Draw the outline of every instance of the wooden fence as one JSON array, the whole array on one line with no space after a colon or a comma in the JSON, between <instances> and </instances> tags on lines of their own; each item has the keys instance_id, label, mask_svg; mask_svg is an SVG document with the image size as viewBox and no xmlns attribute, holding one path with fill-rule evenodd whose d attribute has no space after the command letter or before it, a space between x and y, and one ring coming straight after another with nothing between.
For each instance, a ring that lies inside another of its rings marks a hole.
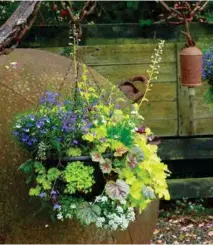
<instances>
[{"instance_id":1,"label":"wooden fence","mask_svg":"<svg viewBox=\"0 0 213 245\"><path fill-rule=\"evenodd\" d=\"M201 87L195 89L196 93L191 106L190 103L188 89L181 86L179 82L179 54L182 44L168 43L165 46L161 64L160 65L160 73L158 79L153 82L152 90L148 94L148 101L141 107L141 112L145 119L145 123L152 129L155 134L162 136L176 136L199 135L209 135L213 134L213 113L204 102L203 93L209 88L205 82ZM102 75L107 78L112 82L116 84L121 80L129 78L134 75L146 73L146 71L149 67L152 53L157 46L156 44L125 44L123 45L102 45L84 46L80 47L79 54L81 60L89 66L96 70ZM208 44L198 44L198 47L202 49L208 46ZM139 83L137 83L138 88L142 89Z\"/></svg>"}]
</instances>

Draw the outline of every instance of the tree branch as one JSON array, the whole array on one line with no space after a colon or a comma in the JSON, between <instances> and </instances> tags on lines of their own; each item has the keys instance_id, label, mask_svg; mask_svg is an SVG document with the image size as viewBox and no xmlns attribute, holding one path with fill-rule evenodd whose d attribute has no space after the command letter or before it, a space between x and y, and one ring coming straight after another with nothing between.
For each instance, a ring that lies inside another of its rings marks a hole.
<instances>
[{"instance_id":1,"label":"tree branch","mask_svg":"<svg viewBox=\"0 0 213 245\"><path fill-rule=\"evenodd\" d=\"M11 16L0 28L0 55L8 53L8 49L12 48L11 52L19 43L19 42L31 27L33 24L35 20L38 13L40 7L41 1L22 1L16 10Z\"/></svg>"}]
</instances>

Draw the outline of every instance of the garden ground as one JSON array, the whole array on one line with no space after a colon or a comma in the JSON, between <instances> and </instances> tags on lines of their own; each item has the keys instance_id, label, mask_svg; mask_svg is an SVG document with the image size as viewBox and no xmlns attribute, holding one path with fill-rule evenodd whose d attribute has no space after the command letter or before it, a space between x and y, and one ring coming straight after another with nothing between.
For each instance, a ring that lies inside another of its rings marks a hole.
<instances>
[{"instance_id":1,"label":"garden ground","mask_svg":"<svg viewBox=\"0 0 213 245\"><path fill-rule=\"evenodd\" d=\"M203 200L188 200L184 199L181 201L165 202L161 203L160 213L157 226L154 232L152 243L155 244L213 244L213 199Z\"/></svg>"}]
</instances>

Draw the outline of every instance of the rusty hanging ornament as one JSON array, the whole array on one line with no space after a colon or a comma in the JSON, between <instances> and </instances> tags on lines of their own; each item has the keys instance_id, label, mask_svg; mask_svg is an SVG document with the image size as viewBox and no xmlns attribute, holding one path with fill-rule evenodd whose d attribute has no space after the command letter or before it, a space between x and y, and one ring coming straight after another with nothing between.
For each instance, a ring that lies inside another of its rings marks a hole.
<instances>
[{"instance_id":1,"label":"rusty hanging ornament","mask_svg":"<svg viewBox=\"0 0 213 245\"><path fill-rule=\"evenodd\" d=\"M201 81L202 75L202 52L196 47L194 42L191 37L188 24L192 22L198 12L202 12L207 5L209 0L202 1L198 1L194 3L190 3L189 1L179 1L175 2L173 8L169 7L165 1L159 0L160 3L164 8L167 12L167 15L165 15L165 20L170 24L178 25L185 24L185 31L181 32L186 36L187 42L185 46L182 50L180 54L180 66L181 80L181 84L186 87L191 88L199 86L203 83Z\"/></svg>"},{"instance_id":2,"label":"rusty hanging ornament","mask_svg":"<svg viewBox=\"0 0 213 245\"><path fill-rule=\"evenodd\" d=\"M195 47L189 47L182 49L181 53L180 54L180 62L181 80L181 84L186 87L196 87L202 85L202 53L198 48L194 46Z\"/></svg>"}]
</instances>

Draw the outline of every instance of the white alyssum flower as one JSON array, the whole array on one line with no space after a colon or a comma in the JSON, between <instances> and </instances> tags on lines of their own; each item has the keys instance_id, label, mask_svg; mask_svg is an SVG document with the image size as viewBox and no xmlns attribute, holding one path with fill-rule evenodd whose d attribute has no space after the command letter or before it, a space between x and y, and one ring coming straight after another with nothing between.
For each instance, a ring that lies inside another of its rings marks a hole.
<instances>
[{"instance_id":1,"label":"white alyssum flower","mask_svg":"<svg viewBox=\"0 0 213 245\"><path fill-rule=\"evenodd\" d=\"M62 213L58 213L57 216L58 221L59 220L63 220L63 216Z\"/></svg>"},{"instance_id":2,"label":"white alyssum flower","mask_svg":"<svg viewBox=\"0 0 213 245\"><path fill-rule=\"evenodd\" d=\"M71 209L75 209L76 207L76 205L75 204L71 204L70 207Z\"/></svg>"},{"instance_id":3,"label":"white alyssum flower","mask_svg":"<svg viewBox=\"0 0 213 245\"><path fill-rule=\"evenodd\" d=\"M112 219L111 221L110 219L108 228L112 230L117 230L118 228L118 224L115 223L115 221L114 223Z\"/></svg>"},{"instance_id":4,"label":"white alyssum flower","mask_svg":"<svg viewBox=\"0 0 213 245\"><path fill-rule=\"evenodd\" d=\"M135 219L135 214L134 209L130 207L131 208L128 208L127 218L128 220L133 222Z\"/></svg>"},{"instance_id":5,"label":"white alyssum flower","mask_svg":"<svg viewBox=\"0 0 213 245\"><path fill-rule=\"evenodd\" d=\"M124 211L122 207L120 206L118 206L117 205L116 210L118 213L123 213Z\"/></svg>"},{"instance_id":6,"label":"white alyssum flower","mask_svg":"<svg viewBox=\"0 0 213 245\"><path fill-rule=\"evenodd\" d=\"M128 225L129 225L129 221L127 219L123 219L123 222L121 224L121 229L123 230L127 229Z\"/></svg>"},{"instance_id":7,"label":"white alyssum flower","mask_svg":"<svg viewBox=\"0 0 213 245\"><path fill-rule=\"evenodd\" d=\"M121 199L120 202L123 206L124 205L126 204L126 200L125 199Z\"/></svg>"},{"instance_id":8,"label":"white alyssum flower","mask_svg":"<svg viewBox=\"0 0 213 245\"><path fill-rule=\"evenodd\" d=\"M71 219L72 217L72 215L70 214L66 214L65 218Z\"/></svg>"},{"instance_id":9,"label":"white alyssum flower","mask_svg":"<svg viewBox=\"0 0 213 245\"><path fill-rule=\"evenodd\" d=\"M101 202L102 200L102 196L97 196L95 200L95 202Z\"/></svg>"},{"instance_id":10,"label":"white alyssum flower","mask_svg":"<svg viewBox=\"0 0 213 245\"><path fill-rule=\"evenodd\" d=\"M106 196L102 196L101 201L103 202L107 202L108 201L108 197Z\"/></svg>"},{"instance_id":11,"label":"white alyssum flower","mask_svg":"<svg viewBox=\"0 0 213 245\"><path fill-rule=\"evenodd\" d=\"M105 222L105 218L103 217L98 217L96 221L96 226L99 228L103 227L103 223Z\"/></svg>"}]
</instances>

